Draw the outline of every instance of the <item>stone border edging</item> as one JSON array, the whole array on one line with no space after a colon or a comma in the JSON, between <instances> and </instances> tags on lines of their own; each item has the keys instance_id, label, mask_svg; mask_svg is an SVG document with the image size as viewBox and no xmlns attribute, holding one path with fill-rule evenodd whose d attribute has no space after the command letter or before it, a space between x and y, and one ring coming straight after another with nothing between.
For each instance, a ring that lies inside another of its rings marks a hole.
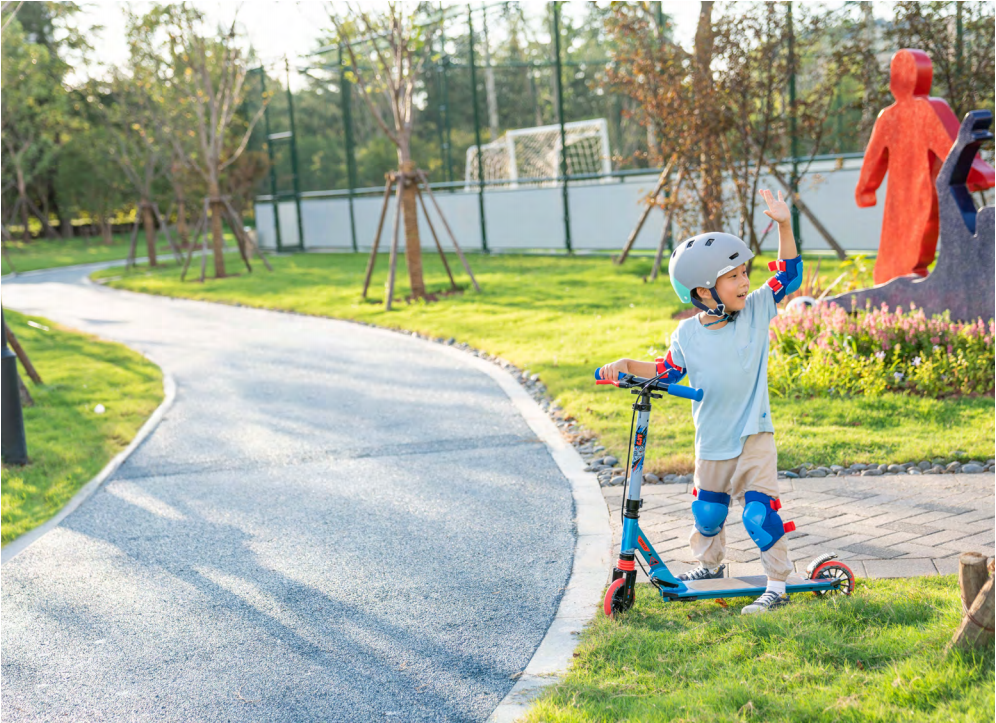
<instances>
[{"instance_id":1,"label":"stone border edging","mask_svg":"<svg viewBox=\"0 0 996 723\"><path fill-rule=\"evenodd\" d=\"M594 475L584 472L586 465L577 450L563 435L548 415L512 375L495 364L451 346L439 344L448 354L466 361L498 383L530 427L547 447L561 471L569 481L574 502L577 537L571 574L553 621L534 655L514 686L488 718L488 723L509 723L527 712L534 698L547 686L557 681L568 669L578 642L577 634L596 616L610 566L612 537L608 509Z\"/></svg>"},{"instance_id":2,"label":"stone border edging","mask_svg":"<svg viewBox=\"0 0 996 723\"><path fill-rule=\"evenodd\" d=\"M165 370L150 356L143 354L143 356L158 367L163 375L164 399L140 428L128 446L109 461L98 474L84 486L51 519L11 541L0 550L0 566L7 563L57 526L103 485L106 480L114 473L155 429L175 400L176 394L176 384L172 375Z\"/></svg>"}]
</instances>

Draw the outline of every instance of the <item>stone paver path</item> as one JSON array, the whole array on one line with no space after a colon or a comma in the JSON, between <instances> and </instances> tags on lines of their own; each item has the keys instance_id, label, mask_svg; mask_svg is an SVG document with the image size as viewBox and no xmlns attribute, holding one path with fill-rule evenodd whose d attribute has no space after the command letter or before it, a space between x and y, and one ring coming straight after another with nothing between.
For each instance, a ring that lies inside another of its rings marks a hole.
<instances>
[{"instance_id":1,"label":"stone paver path","mask_svg":"<svg viewBox=\"0 0 996 723\"><path fill-rule=\"evenodd\" d=\"M798 571L804 571L811 558L828 551L837 552L859 577L899 577L957 573L959 553L973 551L992 556L994 551L994 495L996 476L988 474L954 474L950 475L868 477L780 480L783 519L796 521L797 530L788 534L790 553ZM687 544L691 526L692 484L644 485L641 525L673 572L680 573L695 563ZM734 504L727 521L727 547L730 575L762 574L757 547L749 538L740 520L742 508ZM610 509L614 535L613 551L617 551L621 533L620 510L622 487L607 487L602 490Z\"/></svg>"}]
</instances>

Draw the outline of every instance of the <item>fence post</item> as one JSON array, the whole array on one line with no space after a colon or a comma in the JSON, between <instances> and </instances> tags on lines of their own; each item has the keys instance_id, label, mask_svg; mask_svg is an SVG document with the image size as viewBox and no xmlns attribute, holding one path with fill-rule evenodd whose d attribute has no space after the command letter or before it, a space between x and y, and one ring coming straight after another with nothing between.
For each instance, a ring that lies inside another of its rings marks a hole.
<instances>
[{"instance_id":1,"label":"fence post","mask_svg":"<svg viewBox=\"0 0 996 723\"><path fill-rule=\"evenodd\" d=\"M296 144L296 129L293 108L293 98L290 86L289 59L285 55L285 65L287 86L286 91L287 96L290 130L290 149L294 199L295 203L298 233L298 249L304 251L305 245L301 207L299 177Z\"/></svg>"},{"instance_id":2,"label":"fence post","mask_svg":"<svg viewBox=\"0 0 996 723\"><path fill-rule=\"evenodd\" d=\"M279 217L279 202L277 196L277 186L272 141L270 137L271 133L269 118L269 103L266 103L264 110L264 128L266 136L266 144L270 166L269 173L270 178L271 198L273 209L276 248L278 253L283 251L282 238ZM266 71L265 67L260 67L260 77L261 95L265 103L265 81Z\"/></svg>"},{"instance_id":3,"label":"fence post","mask_svg":"<svg viewBox=\"0 0 996 723\"><path fill-rule=\"evenodd\" d=\"M346 154L348 189L348 198L351 234L351 244L354 252L358 251L356 232L354 206L355 171L354 144L352 133L351 110L351 93L350 82L346 76L343 60L342 47L341 43L338 47L338 60L340 83L340 91L345 140L346 144Z\"/></svg>"},{"instance_id":4,"label":"fence post","mask_svg":"<svg viewBox=\"0 0 996 723\"><path fill-rule=\"evenodd\" d=\"M560 2L553 2L553 31L555 50L556 94L560 132L561 151L560 156L560 174L562 185L563 216L565 233L565 245L568 253L572 253L572 247L568 192L567 153L564 120L562 79L562 67L560 43Z\"/></svg>"},{"instance_id":5,"label":"fence post","mask_svg":"<svg viewBox=\"0 0 996 723\"><path fill-rule=\"evenodd\" d=\"M446 41L445 30L445 16L440 3L440 11L443 16L440 22L440 33L441 49L440 68L442 95L442 118L444 125L444 139L443 143L446 181L451 183L453 179L451 148L451 131L449 111L448 76L450 64L450 60L445 48Z\"/></svg>"},{"instance_id":6,"label":"fence post","mask_svg":"<svg viewBox=\"0 0 996 723\"><path fill-rule=\"evenodd\" d=\"M795 200L799 192L797 115L796 94L796 62L794 44L794 33L792 9L792 3L786 3L789 77L789 111L792 169L790 183L792 196L791 215L793 233L798 247L801 252L802 244L799 210Z\"/></svg>"},{"instance_id":7,"label":"fence post","mask_svg":"<svg viewBox=\"0 0 996 723\"><path fill-rule=\"evenodd\" d=\"M484 200L483 150L481 145L477 90L474 45L474 34L472 22L472 9L468 5L469 55L475 139L477 149L478 183L479 214L482 239L482 251L488 254Z\"/></svg>"}]
</instances>

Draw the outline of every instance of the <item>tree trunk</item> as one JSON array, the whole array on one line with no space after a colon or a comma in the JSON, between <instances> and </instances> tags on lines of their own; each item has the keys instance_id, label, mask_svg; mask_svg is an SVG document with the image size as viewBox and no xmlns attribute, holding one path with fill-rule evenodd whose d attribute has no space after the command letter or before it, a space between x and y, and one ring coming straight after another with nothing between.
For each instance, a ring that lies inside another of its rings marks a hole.
<instances>
[{"instance_id":1,"label":"tree trunk","mask_svg":"<svg viewBox=\"0 0 996 723\"><path fill-rule=\"evenodd\" d=\"M210 204L213 253L215 272L215 278L221 279L226 277L224 254L223 222L224 206L220 202L212 201ZM209 187L209 194L211 198L220 198L220 191L216 183L212 183Z\"/></svg>"},{"instance_id":2,"label":"tree trunk","mask_svg":"<svg viewBox=\"0 0 996 723\"><path fill-rule=\"evenodd\" d=\"M73 237L74 233L72 222L72 214L66 212L59 202L59 198L51 182L48 187L48 191L51 201L51 206L59 223L59 233L63 239L69 239Z\"/></svg>"},{"instance_id":3,"label":"tree trunk","mask_svg":"<svg viewBox=\"0 0 996 723\"><path fill-rule=\"evenodd\" d=\"M994 638L994 578L990 577L979 592L964 616L948 647L958 647L964 649L991 650Z\"/></svg>"},{"instance_id":4,"label":"tree trunk","mask_svg":"<svg viewBox=\"0 0 996 723\"><path fill-rule=\"evenodd\" d=\"M26 202L21 204L21 211L23 227L23 232L22 237L24 242L30 242L31 238L29 230L29 214L27 204Z\"/></svg>"},{"instance_id":5,"label":"tree trunk","mask_svg":"<svg viewBox=\"0 0 996 723\"><path fill-rule=\"evenodd\" d=\"M177 233L180 239L181 247L185 249L189 246L189 238L187 230L186 217L185 199L180 196L177 200Z\"/></svg>"},{"instance_id":6,"label":"tree trunk","mask_svg":"<svg viewBox=\"0 0 996 723\"><path fill-rule=\"evenodd\" d=\"M100 217L100 225L102 237L105 244L109 246L113 244L112 227L106 217Z\"/></svg>"},{"instance_id":7,"label":"tree trunk","mask_svg":"<svg viewBox=\"0 0 996 723\"><path fill-rule=\"evenodd\" d=\"M405 235L405 259L409 274L411 293L414 298L425 297L425 292L417 214L417 203L415 183L415 174L416 170L414 162L407 160L401 162L401 170L405 177L401 200L404 219Z\"/></svg>"},{"instance_id":8,"label":"tree trunk","mask_svg":"<svg viewBox=\"0 0 996 723\"><path fill-rule=\"evenodd\" d=\"M157 267L156 246L156 232L154 216L151 206L147 201L142 204L143 220L147 244L147 253L150 267Z\"/></svg>"},{"instance_id":9,"label":"tree trunk","mask_svg":"<svg viewBox=\"0 0 996 723\"><path fill-rule=\"evenodd\" d=\"M16 173L18 192L21 202L20 208L22 217L23 229L22 237L24 242L29 242L31 238L28 225L29 221L29 211L27 201L26 183L25 183L22 170L18 167Z\"/></svg>"},{"instance_id":10,"label":"tree trunk","mask_svg":"<svg viewBox=\"0 0 996 723\"><path fill-rule=\"evenodd\" d=\"M986 555L970 552L960 554L959 563L959 582L963 605L966 609L970 607L989 576Z\"/></svg>"},{"instance_id":11,"label":"tree trunk","mask_svg":"<svg viewBox=\"0 0 996 723\"><path fill-rule=\"evenodd\" d=\"M699 158L701 193L701 209L703 229L717 231L722 229L723 214L722 205L722 167L718 161L720 154L716 137L716 123L713 96L714 91L711 67L714 45L714 34L711 19L714 2L705 1L700 4L700 14L695 37L694 54L694 89L696 109L695 141L699 144L700 153Z\"/></svg>"}]
</instances>

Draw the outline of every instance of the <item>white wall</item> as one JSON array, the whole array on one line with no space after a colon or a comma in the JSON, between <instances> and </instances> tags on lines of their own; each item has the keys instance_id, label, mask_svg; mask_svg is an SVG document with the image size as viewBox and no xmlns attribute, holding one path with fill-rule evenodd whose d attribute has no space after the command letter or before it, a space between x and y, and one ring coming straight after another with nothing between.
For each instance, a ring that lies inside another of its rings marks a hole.
<instances>
[{"instance_id":1,"label":"white wall","mask_svg":"<svg viewBox=\"0 0 996 723\"><path fill-rule=\"evenodd\" d=\"M622 248L642 209L641 200L655 188L656 174L568 185L573 249L580 250L616 250ZM561 187L536 188L498 188L485 190L484 204L489 250L533 249L564 249L563 198ZM865 209L857 208L853 197L862 159L848 159L839 170L833 161L813 163L799 186L802 199L842 247L848 250L877 250L886 185L878 190L879 205ZM301 209L307 248L351 249L349 204L347 196L321 197L313 193L302 195ZM478 192L457 191L436 191L436 197L462 249L481 250ZM382 206L382 196L354 197L357 246L362 251L370 251ZM256 200L257 229L262 247L276 248L272 203L263 195ZM282 245L289 248L297 244L297 225L294 202L282 201L279 205ZM663 226L663 213L654 209L637 238L634 249L655 249ZM805 250L822 250L830 248L803 214L800 220ZM380 238L379 252L388 252L391 244L395 201L392 195ZM451 248L450 240L427 197L434 227L445 250ZM431 247L432 241L423 213L418 216L423 245ZM756 230L762 234L769 220L761 212L761 202L755 216ZM769 233L763 248L777 248L777 232ZM776 189L780 186L771 178L764 178L761 187ZM404 247L404 231L399 232L399 249Z\"/></svg>"}]
</instances>

